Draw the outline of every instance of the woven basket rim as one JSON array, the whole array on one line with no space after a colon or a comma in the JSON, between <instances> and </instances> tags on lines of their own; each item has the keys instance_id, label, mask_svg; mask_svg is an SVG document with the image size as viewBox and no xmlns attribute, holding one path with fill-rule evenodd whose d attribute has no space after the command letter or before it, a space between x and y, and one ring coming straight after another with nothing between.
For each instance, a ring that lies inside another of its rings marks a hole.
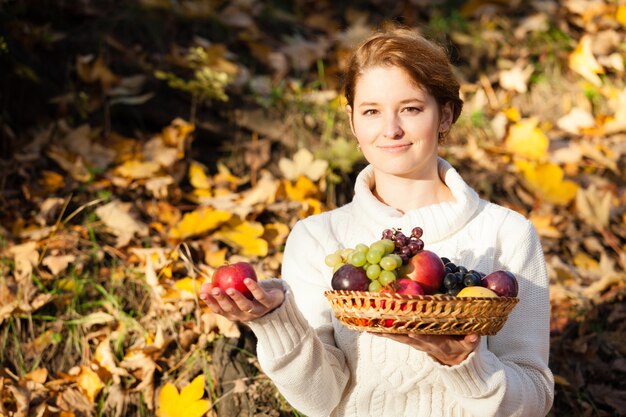
<instances>
[{"instance_id":1,"label":"woven basket rim","mask_svg":"<svg viewBox=\"0 0 626 417\"><path fill-rule=\"evenodd\" d=\"M498 296L496 297L458 297L445 294L419 295L415 295L392 293L379 293L364 291L338 290L328 290L323 293L328 298L332 298L340 296L352 296L372 298L379 298L395 300L443 300L441 301L452 300L456 301L463 300L493 300L495 304L499 301L510 301L515 300L519 301L519 298L515 297Z\"/></svg>"},{"instance_id":2,"label":"woven basket rim","mask_svg":"<svg viewBox=\"0 0 626 417\"><path fill-rule=\"evenodd\" d=\"M492 335L497 333L507 320L508 316L519 300L517 297L457 297L444 294L424 295L411 295L392 293L377 293L364 291L328 290L323 293L328 300L337 319L349 328L362 331L404 334L467 334Z\"/></svg>"}]
</instances>

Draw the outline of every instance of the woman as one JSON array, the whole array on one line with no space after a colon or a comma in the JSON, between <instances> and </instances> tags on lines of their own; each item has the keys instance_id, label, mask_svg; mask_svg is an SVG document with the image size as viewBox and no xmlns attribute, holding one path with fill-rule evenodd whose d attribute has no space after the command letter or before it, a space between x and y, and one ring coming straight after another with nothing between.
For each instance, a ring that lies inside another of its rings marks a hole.
<instances>
[{"instance_id":1,"label":"woman","mask_svg":"<svg viewBox=\"0 0 626 417\"><path fill-rule=\"evenodd\" d=\"M301 220L295 225L286 243L281 280L271 279L257 283L245 280L255 299L251 301L235 291L203 288L201 296L214 311L233 320L245 321L257 335L259 363L288 401L307 416L543 416L549 411L553 398L553 377L548 367L549 341L549 291L543 251L532 224L518 213L480 199L447 162L437 156L438 145L461 113L458 82L454 77L445 51L410 30L397 28L374 34L357 48L349 64L344 86L351 128L369 165L357 177L353 201L343 207ZM347 329L336 320L323 293L330 288L332 272L324 263L324 257L340 248L375 242L386 228L398 228L409 231L420 225L426 248L467 268L485 272L502 269L511 271L518 277L520 301L496 336L375 335Z\"/></svg>"}]
</instances>

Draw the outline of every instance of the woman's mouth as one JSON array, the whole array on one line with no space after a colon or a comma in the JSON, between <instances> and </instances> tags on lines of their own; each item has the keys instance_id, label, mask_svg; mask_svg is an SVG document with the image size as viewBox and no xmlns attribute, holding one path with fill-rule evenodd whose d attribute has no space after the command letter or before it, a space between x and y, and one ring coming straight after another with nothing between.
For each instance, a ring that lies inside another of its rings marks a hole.
<instances>
[{"instance_id":1,"label":"woman's mouth","mask_svg":"<svg viewBox=\"0 0 626 417\"><path fill-rule=\"evenodd\" d=\"M385 152L391 153L395 153L404 151L410 147L412 145L409 143L407 144L397 144L385 146L379 146L379 149Z\"/></svg>"}]
</instances>

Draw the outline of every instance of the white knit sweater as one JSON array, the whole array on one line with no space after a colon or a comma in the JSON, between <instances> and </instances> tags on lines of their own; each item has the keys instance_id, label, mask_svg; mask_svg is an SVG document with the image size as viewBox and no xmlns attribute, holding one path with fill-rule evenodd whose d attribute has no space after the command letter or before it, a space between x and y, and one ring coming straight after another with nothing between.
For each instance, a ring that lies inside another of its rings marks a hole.
<instances>
[{"instance_id":1,"label":"white knit sweater","mask_svg":"<svg viewBox=\"0 0 626 417\"><path fill-rule=\"evenodd\" d=\"M281 280L263 280L263 285L281 284L286 290L286 301L273 312L248 324L258 338L257 353L261 366L290 404L309 417L326 416L375 417L426 416L544 416L550 409L553 398L553 376L548 367L549 343L549 290L544 258L540 242L530 222L516 212L481 200L446 161L439 159L439 172L456 200L425 207L404 214L382 203L372 195L373 169L367 166L357 177L354 200L343 207L301 220L293 228L285 249ZM499 269L514 271L519 281L519 302L498 335L482 338L478 348L461 364L454 366L441 365L423 352L386 338L347 329L336 320L323 293L330 288L332 271L324 262L324 257L340 247L353 247L360 243L370 244L379 239L385 228L399 228L408 233L415 225L424 228L423 240L426 248L460 265L487 273Z\"/></svg>"}]
</instances>

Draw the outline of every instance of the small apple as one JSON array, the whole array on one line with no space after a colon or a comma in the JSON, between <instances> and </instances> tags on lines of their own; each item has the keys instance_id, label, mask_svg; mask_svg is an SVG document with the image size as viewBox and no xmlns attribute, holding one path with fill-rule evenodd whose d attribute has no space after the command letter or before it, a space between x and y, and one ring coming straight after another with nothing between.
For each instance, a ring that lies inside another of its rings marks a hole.
<instances>
[{"instance_id":1,"label":"small apple","mask_svg":"<svg viewBox=\"0 0 626 417\"><path fill-rule=\"evenodd\" d=\"M440 290L445 273L444 264L440 257L432 251L422 250L410 258L407 264L403 266L402 271L403 275L420 284L426 294L434 294Z\"/></svg>"},{"instance_id":2,"label":"small apple","mask_svg":"<svg viewBox=\"0 0 626 417\"><path fill-rule=\"evenodd\" d=\"M481 282L481 286L490 289L500 296L509 297L516 297L518 293L518 283L514 274L509 271L501 270L491 272L491 273L482 278Z\"/></svg>"},{"instance_id":3,"label":"small apple","mask_svg":"<svg viewBox=\"0 0 626 417\"><path fill-rule=\"evenodd\" d=\"M409 278L401 278L397 280L396 289L396 294L415 295L424 295L425 293L423 287L417 282Z\"/></svg>"},{"instance_id":4,"label":"small apple","mask_svg":"<svg viewBox=\"0 0 626 417\"><path fill-rule=\"evenodd\" d=\"M252 294L244 283L244 278L249 278L255 281L258 281L254 268L248 262L239 262L231 264L226 264L221 266L216 269L212 277L212 287L217 287L225 291L230 288L237 290L249 299L253 298Z\"/></svg>"}]
</instances>

